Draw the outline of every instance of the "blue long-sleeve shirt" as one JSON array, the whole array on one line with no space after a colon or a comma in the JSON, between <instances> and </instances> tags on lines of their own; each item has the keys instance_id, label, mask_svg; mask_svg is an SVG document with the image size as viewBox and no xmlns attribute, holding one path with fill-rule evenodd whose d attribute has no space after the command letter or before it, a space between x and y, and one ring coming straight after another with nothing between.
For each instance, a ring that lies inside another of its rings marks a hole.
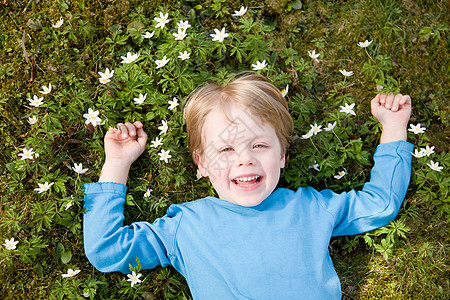
<instances>
[{"instance_id":1,"label":"blue long-sleeve shirt","mask_svg":"<svg viewBox=\"0 0 450 300\"><path fill-rule=\"evenodd\" d=\"M395 218L406 193L410 177L412 144L400 141L379 145L374 156L375 164L371 172L371 181L365 184L362 191L352 191L338 194L328 190L318 191L310 187L300 188L296 191L285 189L278 189L256 207L242 207L214 197L209 197L186 203L170 206L165 216L152 223L139 222L123 227L123 207L126 189L124 185L112 183L95 183L85 185L84 245L87 257L96 268L103 272L121 271L129 274L128 263L135 264L137 256L145 268L153 268L158 265L165 266L171 265L186 278L192 295L196 299L335 299L341 298L340 283L328 252L328 244L332 236L356 234L372 230L385 225Z\"/></svg>"}]
</instances>

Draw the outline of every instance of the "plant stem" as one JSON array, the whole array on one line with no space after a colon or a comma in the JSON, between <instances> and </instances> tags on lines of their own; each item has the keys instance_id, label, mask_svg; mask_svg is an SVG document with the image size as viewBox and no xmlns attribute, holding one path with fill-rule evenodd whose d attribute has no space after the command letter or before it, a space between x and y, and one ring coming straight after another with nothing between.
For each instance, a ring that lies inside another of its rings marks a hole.
<instances>
[{"instance_id":1,"label":"plant stem","mask_svg":"<svg viewBox=\"0 0 450 300\"><path fill-rule=\"evenodd\" d=\"M318 149L312 140L312 138L309 139L312 144L317 151L319 153L320 153L319 149Z\"/></svg>"},{"instance_id":2,"label":"plant stem","mask_svg":"<svg viewBox=\"0 0 450 300\"><path fill-rule=\"evenodd\" d=\"M334 131L334 128L332 131L335 136L336 136L339 141L342 147L343 146L344 146L341 140L338 136Z\"/></svg>"}]
</instances>

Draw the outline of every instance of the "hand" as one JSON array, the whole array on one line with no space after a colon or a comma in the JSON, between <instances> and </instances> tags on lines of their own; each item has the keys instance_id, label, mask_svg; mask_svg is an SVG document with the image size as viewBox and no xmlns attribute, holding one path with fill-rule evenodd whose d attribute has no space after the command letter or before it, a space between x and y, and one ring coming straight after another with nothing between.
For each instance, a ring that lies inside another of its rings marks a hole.
<instances>
[{"instance_id":1,"label":"hand","mask_svg":"<svg viewBox=\"0 0 450 300\"><path fill-rule=\"evenodd\" d=\"M121 123L117 124L117 128L110 128L104 138L105 146L106 160L107 162L116 161L129 166L143 153L147 140L147 134L144 132L142 123L138 121L133 123L127 122L124 124Z\"/></svg>"},{"instance_id":2,"label":"hand","mask_svg":"<svg viewBox=\"0 0 450 300\"><path fill-rule=\"evenodd\" d=\"M376 117L383 127L383 130L380 142L383 143L399 140L406 140L408 123L411 113L411 99L409 95L396 94L389 93L388 95L384 94L378 94L371 102L371 111L374 117Z\"/></svg>"},{"instance_id":3,"label":"hand","mask_svg":"<svg viewBox=\"0 0 450 300\"><path fill-rule=\"evenodd\" d=\"M392 93L387 94L378 94L371 102L371 110L374 117L376 117L383 126L398 125L402 125L407 127L408 123L411 113L411 99L409 95L405 95L399 94L395 95Z\"/></svg>"}]
</instances>

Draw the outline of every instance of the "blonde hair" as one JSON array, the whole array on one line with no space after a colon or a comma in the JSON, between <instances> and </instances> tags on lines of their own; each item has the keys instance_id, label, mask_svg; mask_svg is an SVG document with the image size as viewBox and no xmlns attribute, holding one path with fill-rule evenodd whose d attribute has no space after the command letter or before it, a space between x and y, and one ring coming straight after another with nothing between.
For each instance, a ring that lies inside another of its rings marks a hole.
<instances>
[{"instance_id":1,"label":"blonde hair","mask_svg":"<svg viewBox=\"0 0 450 300\"><path fill-rule=\"evenodd\" d=\"M245 75L237 76L233 77L229 82L221 86L213 83L196 89L188 96L186 105L184 111L186 121L189 149L196 164L197 162L196 155L202 155L204 148L202 141L203 126L207 116L215 107L219 106L224 112L227 105L233 102L240 104L248 108L250 113L255 116L259 117L261 121L269 123L274 129L280 142L283 153L286 152L290 142L293 130L293 122L286 102L280 91L264 77L256 73L245 73Z\"/></svg>"}]
</instances>

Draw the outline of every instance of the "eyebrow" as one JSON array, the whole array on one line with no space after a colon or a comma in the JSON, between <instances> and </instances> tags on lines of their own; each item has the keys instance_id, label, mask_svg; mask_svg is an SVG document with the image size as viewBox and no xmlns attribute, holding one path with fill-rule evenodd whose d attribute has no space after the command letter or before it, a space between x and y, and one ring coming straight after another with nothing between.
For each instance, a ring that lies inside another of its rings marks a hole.
<instances>
[{"instance_id":1,"label":"eyebrow","mask_svg":"<svg viewBox=\"0 0 450 300\"><path fill-rule=\"evenodd\" d=\"M219 137L217 139L213 139L214 142L218 142L217 141L221 142L230 143L235 141L238 140L238 141L242 139L237 138L229 139L223 139ZM266 135L265 134L261 135L258 135L251 138L252 140L256 140L266 138L270 138Z\"/></svg>"}]
</instances>

